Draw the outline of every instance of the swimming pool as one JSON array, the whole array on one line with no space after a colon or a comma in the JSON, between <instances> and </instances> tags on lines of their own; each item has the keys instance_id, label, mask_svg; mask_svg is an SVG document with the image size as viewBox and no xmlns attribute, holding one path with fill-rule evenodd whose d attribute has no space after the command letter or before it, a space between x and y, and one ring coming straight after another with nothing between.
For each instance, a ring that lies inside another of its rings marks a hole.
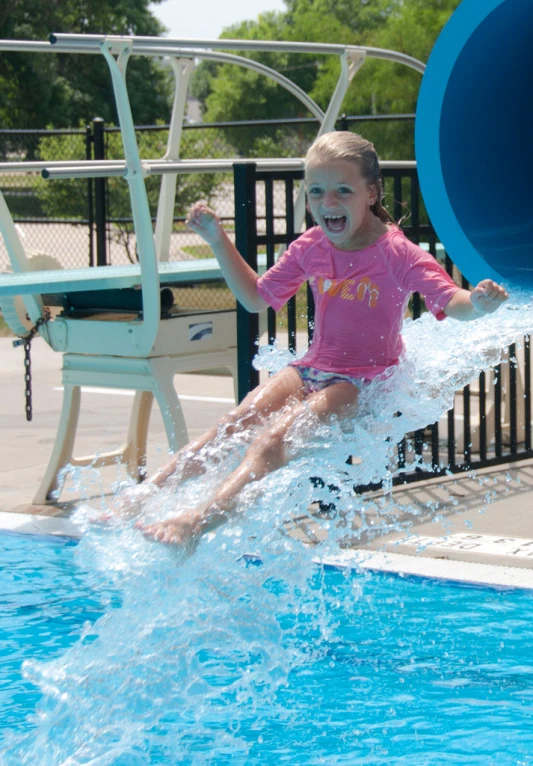
<instances>
[{"instance_id":1,"label":"swimming pool","mask_svg":"<svg viewBox=\"0 0 533 766\"><path fill-rule=\"evenodd\" d=\"M202 576L192 562L190 577L169 572L170 557L154 570L141 596L126 578L122 594L116 580L84 569L83 546L56 539L2 534L2 688L0 708L3 764L103 763L124 766L140 764L483 764L532 764L533 740L533 593L462 586L428 580L316 567L295 580L283 577L266 562L235 561L231 579L206 572L194 595L191 584ZM31 659L24 679L20 663ZM120 541L113 541L120 560Z\"/></svg>"}]
</instances>

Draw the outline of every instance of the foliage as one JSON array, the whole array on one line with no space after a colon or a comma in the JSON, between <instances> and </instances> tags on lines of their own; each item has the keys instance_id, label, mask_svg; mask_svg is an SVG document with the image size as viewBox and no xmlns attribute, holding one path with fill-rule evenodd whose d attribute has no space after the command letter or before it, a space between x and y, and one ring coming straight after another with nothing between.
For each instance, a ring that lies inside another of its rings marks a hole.
<instances>
[{"instance_id":1,"label":"foliage","mask_svg":"<svg viewBox=\"0 0 533 766\"><path fill-rule=\"evenodd\" d=\"M46 180L39 178L36 182L35 193L47 218L81 220L88 218L87 181L78 179L56 180ZM131 262L135 260L132 222L128 182L118 177L110 177L107 181L108 209L111 223L110 232L113 239L123 245ZM175 216L182 216L191 204L198 199L210 200L223 180L222 174L199 174L177 175ZM85 157L84 135L50 135L41 139L37 152L39 159L47 161L81 159ZM209 131L209 137L205 137L205 132L198 129L186 129L183 134L181 154L183 159L202 158L211 149L214 154L217 150L227 157L232 150L215 131ZM165 155L168 134L167 130L139 130L137 136L141 159L158 159ZM123 159L124 155L120 131L106 132L106 159ZM146 179L147 194L152 216L156 216L161 177L149 175Z\"/></svg>"},{"instance_id":2,"label":"foliage","mask_svg":"<svg viewBox=\"0 0 533 766\"><path fill-rule=\"evenodd\" d=\"M117 121L108 67L102 55L80 55L48 53L39 54L3 53L0 57L0 123L3 128L43 128L51 124L55 127L70 127L99 115L108 122ZM0 4L0 39L46 41L50 32L129 35L159 35L165 30L149 9L149 0L65 0L53 2L38 0L3 0ZM135 56L129 61L127 75L134 118L137 124L147 124L166 117L169 109L170 75L150 58Z\"/></svg>"},{"instance_id":3,"label":"foliage","mask_svg":"<svg viewBox=\"0 0 533 766\"><path fill-rule=\"evenodd\" d=\"M286 0L287 12L262 14L256 21L243 22L224 31L222 38L264 39L311 42L338 43L395 49L425 62L440 31L461 0ZM219 65L204 61L196 70L193 81L194 94L203 102L205 121L240 120L309 116L302 104L285 90L261 75L230 65ZM415 111L421 75L406 66L369 58L356 76L345 98L341 112L352 115L411 113ZM338 79L340 64L337 56L312 56L284 53L250 53L246 55L270 66L291 78L324 109L328 104ZM376 122L362 124L360 132L375 143L382 158L413 159L413 124ZM276 155L295 154L294 141L290 141L288 129L255 129L254 138L246 137L235 144L241 154L258 156L268 143L277 146ZM299 154L303 153L313 136L309 133L300 137Z\"/></svg>"}]
</instances>

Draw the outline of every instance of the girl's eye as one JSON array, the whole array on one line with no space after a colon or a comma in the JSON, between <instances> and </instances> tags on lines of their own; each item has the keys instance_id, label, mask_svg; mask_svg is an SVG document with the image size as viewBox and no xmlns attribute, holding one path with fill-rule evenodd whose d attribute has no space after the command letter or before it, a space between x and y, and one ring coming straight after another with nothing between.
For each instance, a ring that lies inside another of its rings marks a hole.
<instances>
[{"instance_id":1,"label":"girl's eye","mask_svg":"<svg viewBox=\"0 0 533 766\"><path fill-rule=\"evenodd\" d=\"M319 188L311 188L306 192L311 196L319 196L321 193L321 189Z\"/></svg>"},{"instance_id":2,"label":"girl's eye","mask_svg":"<svg viewBox=\"0 0 533 766\"><path fill-rule=\"evenodd\" d=\"M343 195L351 194L351 189L347 187L340 187L339 189L339 193Z\"/></svg>"}]
</instances>

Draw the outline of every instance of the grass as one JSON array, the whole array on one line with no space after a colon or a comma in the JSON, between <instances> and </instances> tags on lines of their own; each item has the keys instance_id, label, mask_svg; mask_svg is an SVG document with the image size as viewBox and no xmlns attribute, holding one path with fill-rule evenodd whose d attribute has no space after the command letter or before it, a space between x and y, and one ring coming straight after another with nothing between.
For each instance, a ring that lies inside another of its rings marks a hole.
<instances>
[{"instance_id":1,"label":"grass","mask_svg":"<svg viewBox=\"0 0 533 766\"><path fill-rule=\"evenodd\" d=\"M215 257L211 248L207 245L186 245L181 247L181 250L191 256L198 259L206 259ZM258 250L258 254L262 254L266 252L265 248Z\"/></svg>"},{"instance_id":2,"label":"grass","mask_svg":"<svg viewBox=\"0 0 533 766\"><path fill-rule=\"evenodd\" d=\"M185 245L180 248L183 252L197 259L204 259L213 258L214 256L213 252L208 245Z\"/></svg>"},{"instance_id":3,"label":"grass","mask_svg":"<svg viewBox=\"0 0 533 766\"><path fill-rule=\"evenodd\" d=\"M13 334L5 322L3 318L0 313L0 337L13 337Z\"/></svg>"},{"instance_id":4,"label":"grass","mask_svg":"<svg viewBox=\"0 0 533 766\"><path fill-rule=\"evenodd\" d=\"M173 226L173 233L187 233L191 235L192 231L187 225L184 221L174 221ZM234 224L230 221L224 221L224 229L229 232L234 232L235 228Z\"/></svg>"}]
</instances>

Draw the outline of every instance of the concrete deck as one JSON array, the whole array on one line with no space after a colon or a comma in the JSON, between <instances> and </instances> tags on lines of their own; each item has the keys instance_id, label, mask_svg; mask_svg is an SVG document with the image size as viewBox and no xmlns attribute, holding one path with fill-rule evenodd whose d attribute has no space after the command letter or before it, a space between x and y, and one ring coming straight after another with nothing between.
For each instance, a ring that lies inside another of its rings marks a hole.
<instances>
[{"instance_id":1,"label":"concrete deck","mask_svg":"<svg viewBox=\"0 0 533 766\"><path fill-rule=\"evenodd\" d=\"M337 563L393 571L504 585L518 578L522 587L533 587L533 461L529 460L468 475L435 479L395 489L393 507L367 516L368 529L347 538ZM0 528L24 532L77 535L77 530L68 518L85 491L70 480L59 504L36 507L30 503L45 469L54 440L61 402L61 355L53 353L40 338L34 342L32 357L34 401L34 420L30 424L25 421L22 348L13 350L10 339L0 338L2 361L2 395L0 399L0 422L2 437L0 448ZM101 392L84 393L77 452L83 454L117 447L123 439L132 398L127 392ZM234 403L232 378L214 375L179 375L176 379L191 437L200 434L228 410ZM168 459L163 426L159 413L154 411L148 455L149 471L153 471ZM323 534L320 524L314 524L312 516L287 521L286 531L311 544L319 542ZM114 467L102 470L103 480L96 493L106 493L119 477ZM390 534L390 521L399 521L405 532ZM497 573L483 579L487 567ZM450 569L452 563L463 566L459 575L457 567Z\"/></svg>"}]
</instances>

